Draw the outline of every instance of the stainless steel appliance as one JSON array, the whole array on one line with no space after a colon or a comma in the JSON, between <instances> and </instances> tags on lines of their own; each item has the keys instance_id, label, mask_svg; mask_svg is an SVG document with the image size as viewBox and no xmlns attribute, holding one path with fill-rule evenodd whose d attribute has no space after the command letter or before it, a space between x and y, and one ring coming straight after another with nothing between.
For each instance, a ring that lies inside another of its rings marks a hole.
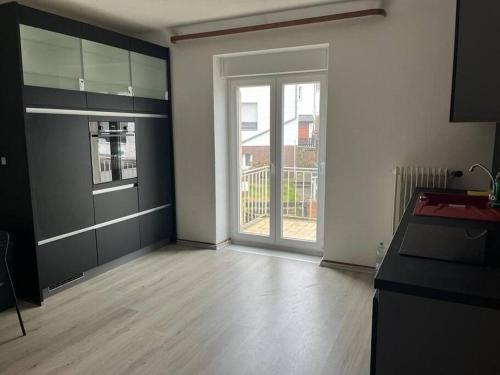
<instances>
[{"instance_id":1,"label":"stainless steel appliance","mask_svg":"<svg viewBox=\"0 0 500 375\"><path fill-rule=\"evenodd\" d=\"M89 127L91 142L91 152L92 158L93 180L93 184L100 184L115 181L131 179L137 177L136 151L135 142L135 123L122 121L89 121Z\"/></svg>"}]
</instances>

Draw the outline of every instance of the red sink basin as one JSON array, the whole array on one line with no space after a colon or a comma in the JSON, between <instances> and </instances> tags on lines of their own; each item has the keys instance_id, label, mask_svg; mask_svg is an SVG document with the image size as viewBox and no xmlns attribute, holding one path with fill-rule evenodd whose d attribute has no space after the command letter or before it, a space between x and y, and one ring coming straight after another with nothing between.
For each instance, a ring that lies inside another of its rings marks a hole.
<instances>
[{"instance_id":1,"label":"red sink basin","mask_svg":"<svg viewBox=\"0 0 500 375\"><path fill-rule=\"evenodd\" d=\"M472 196L464 194L452 193L439 193L421 192L418 198L413 214L417 216L430 216L463 219L486 221L495 222L500 222L500 209L488 207L489 200L488 197L478 196Z\"/></svg>"}]
</instances>

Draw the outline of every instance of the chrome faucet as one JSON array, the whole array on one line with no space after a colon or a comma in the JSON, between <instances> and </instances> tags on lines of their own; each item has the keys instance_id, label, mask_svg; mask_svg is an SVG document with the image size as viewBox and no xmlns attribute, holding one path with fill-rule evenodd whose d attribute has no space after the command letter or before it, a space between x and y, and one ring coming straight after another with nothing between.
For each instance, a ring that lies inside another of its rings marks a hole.
<instances>
[{"instance_id":1,"label":"chrome faucet","mask_svg":"<svg viewBox=\"0 0 500 375\"><path fill-rule=\"evenodd\" d=\"M482 164L476 163L477 164L473 164L469 169L469 172L473 172L476 167L478 167L484 170L487 174L491 180L492 186L491 192L490 192L489 196L489 200L492 202L496 201L495 190L496 192L496 183L491 171L486 167Z\"/></svg>"}]
</instances>

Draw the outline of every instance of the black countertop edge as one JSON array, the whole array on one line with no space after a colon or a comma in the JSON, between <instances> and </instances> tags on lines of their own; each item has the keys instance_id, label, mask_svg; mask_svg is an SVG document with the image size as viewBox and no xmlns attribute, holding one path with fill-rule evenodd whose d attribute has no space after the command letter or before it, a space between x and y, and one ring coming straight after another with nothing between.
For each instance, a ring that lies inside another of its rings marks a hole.
<instances>
[{"instance_id":1,"label":"black countertop edge","mask_svg":"<svg viewBox=\"0 0 500 375\"><path fill-rule=\"evenodd\" d=\"M439 300L449 302L496 309L500 310L500 301L491 299L484 297L471 296L462 294L445 291L437 289L421 287L409 284L388 282L383 280L375 281L375 287L376 289L421 297Z\"/></svg>"},{"instance_id":2,"label":"black countertop edge","mask_svg":"<svg viewBox=\"0 0 500 375\"><path fill-rule=\"evenodd\" d=\"M477 226L500 229L500 224L496 223L470 220L463 220L434 217L414 216L413 212L418 196L422 192L433 192L466 193L462 190L418 188L414 193L395 234L382 264L374 279L374 289L389 291L456 303L496 309L500 309L500 269L485 266L467 265L437 260L417 258L399 255L399 249L409 223L426 223L440 225L469 226ZM455 276L463 272L469 282L473 279L474 283L465 285L459 282L460 278Z\"/></svg>"}]
</instances>

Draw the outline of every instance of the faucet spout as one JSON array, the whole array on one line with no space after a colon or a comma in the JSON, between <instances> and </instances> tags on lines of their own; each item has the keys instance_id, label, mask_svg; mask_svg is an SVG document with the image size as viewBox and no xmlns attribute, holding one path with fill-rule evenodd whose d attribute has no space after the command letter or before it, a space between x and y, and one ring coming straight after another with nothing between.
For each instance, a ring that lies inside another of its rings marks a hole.
<instances>
[{"instance_id":1,"label":"faucet spout","mask_svg":"<svg viewBox=\"0 0 500 375\"><path fill-rule=\"evenodd\" d=\"M489 177L491 181L492 187L489 196L490 201L496 201L495 191L496 183L491 171L486 167L479 163L475 163L477 164L473 164L469 169L469 172L473 172L477 167L481 168Z\"/></svg>"}]
</instances>

